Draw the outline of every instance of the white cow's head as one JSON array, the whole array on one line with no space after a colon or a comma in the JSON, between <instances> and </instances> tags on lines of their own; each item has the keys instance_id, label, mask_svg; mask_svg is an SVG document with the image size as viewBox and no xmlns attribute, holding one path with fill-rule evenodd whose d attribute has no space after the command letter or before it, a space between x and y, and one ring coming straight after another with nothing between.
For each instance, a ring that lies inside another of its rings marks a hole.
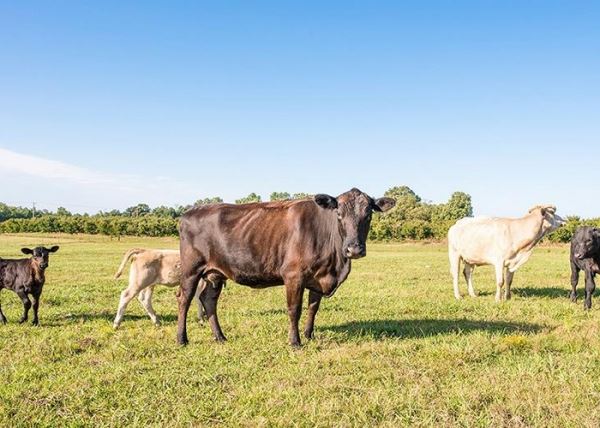
<instances>
[{"instance_id":1,"label":"white cow's head","mask_svg":"<svg viewBox=\"0 0 600 428\"><path fill-rule=\"evenodd\" d=\"M552 232L562 226L566 224L566 220L556 214L556 207L551 205L539 205L530 209L528 213L538 212L543 219L542 228L542 232L544 235Z\"/></svg>"}]
</instances>

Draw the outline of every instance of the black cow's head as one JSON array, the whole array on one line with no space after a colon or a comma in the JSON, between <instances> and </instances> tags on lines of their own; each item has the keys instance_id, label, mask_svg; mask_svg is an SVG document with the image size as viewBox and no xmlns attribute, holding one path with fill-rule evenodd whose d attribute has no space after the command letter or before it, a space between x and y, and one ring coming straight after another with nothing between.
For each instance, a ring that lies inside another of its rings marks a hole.
<instances>
[{"instance_id":1,"label":"black cow's head","mask_svg":"<svg viewBox=\"0 0 600 428\"><path fill-rule=\"evenodd\" d=\"M349 191L342 194L336 198L328 195L322 194L315 195L314 200L322 208L337 211L340 229L343 239L343 248L344 256L351 259L357 259L366 256L366 243L371 221L371 216L373 211L384 212L394 207L396 202L394 199L385 197L377 199L374 199L354 187Z\"/></svg>"},{"instance_id":2,"label":"black cow's head","mask_svg":"<svg viewBox=\"0 0 600 428\"><path fill-rule=\"evenodd\" d=\"M588 227L582 227L577 231L573 240L573 256L578 259L583 259L592 257L600 252L600 229Z\"/></svg>"},{"instance_id":3,"label":"black cow's head","mask_svg":"<svg viewBox=\"0 0 600 428\"><path fill-rule=\"evenodd\" d=\"M49 264L49 253L53 253L59 250L59 246L54 246L48 249L44 247L37 247L33 249L27 248L21 248L22 253L27 254L31 254L34 261L38 264L41 269L46 269Z\"/></svg>"}]
</instances>

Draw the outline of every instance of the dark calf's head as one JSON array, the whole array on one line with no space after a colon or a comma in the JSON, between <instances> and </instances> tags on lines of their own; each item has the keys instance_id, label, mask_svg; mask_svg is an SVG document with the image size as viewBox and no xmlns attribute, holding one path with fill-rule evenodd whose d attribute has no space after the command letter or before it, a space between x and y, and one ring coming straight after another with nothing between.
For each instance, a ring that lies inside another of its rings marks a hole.
<instances>
[{"instance_id":1,"label":"dark calf's head","mask_svg":"<svg viewBox=\"0 0 600 428\"><path fill-rule=\"evenodd\" d=\"M314 197L315 202L323 209L334 210L337 212L340 230L343 240L343 248L344 256L351 259L357 259L366 256L366 243L371 221L372 211L384 212L394 207L396 203L394 199L385 197L377 199L374 199L354 187L353 189L340 195L336 198L325 194L319 194Z\"/></svg>"},{"instance_id":2,"label":"dark calf's head","mask_svg":"<svg viewBox=\"0 0 600 428\"><path fill-rule=\"evenodd\" d=\"M587 227L583 227L577 231L574 241L573 254L576 259L583 259L591 257L599 253L600 251L600 229Z\"/></svg>"},{"instance_id":3,"label":"dark calf's head","mask_svg":"<svg viewBox=\"0 0 600 428\"><path fill-rule=\"evenodd\" d=\"M42 269L46 269L49 264L49 254L58 251L59 246L54 246L50 248L41 247L37 247L33 249L27 248L21 248L22 253L32 255L32 260Z\"/></svg>"}]
</instances>

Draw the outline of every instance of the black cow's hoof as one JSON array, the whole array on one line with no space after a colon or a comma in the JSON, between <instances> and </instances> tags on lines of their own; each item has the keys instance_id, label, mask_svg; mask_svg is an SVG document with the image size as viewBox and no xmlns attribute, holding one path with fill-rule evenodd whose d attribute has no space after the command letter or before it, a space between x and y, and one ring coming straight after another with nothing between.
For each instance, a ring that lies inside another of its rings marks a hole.
<instances>
[{"instance_id":1,"label":"black cow's hoof","mask_svg":"<svg viewBox=\"0 0 600 428\"><path fill-rule=\"evenodd\" d=\"M223 343L227 341L227 339L224 335L220 335L215 337L215 341L219 343Z\"/></svg>"},{"instance_id":2,"label":"black cow's hoof","mask_svg":"<svg viewBox=\"0 0 600 428\"><path fill-rule=\"evenodd\" d=\"M22 318L19 320L19 324L23 324L27 319L28 318Z\"/></svg>"},{"instance_id":3,"label":"black cow's hoof","mask_svg":"<svg viewBox=\"0 0 600 428\"><path fill-rule=\"evenodd\" d=\"M312 331L308 332L310 331L305 331L304 334L305 338L309 340L313 340L314 338L314 333Z\"/></svg>"},{"instance_id":4,"label":"black cow's hoof","mask_svg":"<svg viewBox=\"0 0 600 428\"><path fill-rule=\"evenodd\" d=\"M188 345L189 341L187 337L178 337L177 340L178 345L183 346L184 346Z\"/></svg>"},{"instance_id":5,"label":"black cow's hoof","mask_svg":"<svg viewBox=\"0 0 600 428\"><path fill-rule=\"evenodd\" d=\"M7 323L7 319L5 317L1 317L3 318L0 318L0 322L1 324L5 324Z\"/></svg>"},{"instance_id":6,"label":"black cow's hoof","mask_svg":"<svg viewBox=\"0 0 600 428\"><path fill-rule=\"evenodd\" d=\"M35 327L39 326L39 321L36 320L32 322L32 326L37 326Z\"/></svg>"}]
</instances>

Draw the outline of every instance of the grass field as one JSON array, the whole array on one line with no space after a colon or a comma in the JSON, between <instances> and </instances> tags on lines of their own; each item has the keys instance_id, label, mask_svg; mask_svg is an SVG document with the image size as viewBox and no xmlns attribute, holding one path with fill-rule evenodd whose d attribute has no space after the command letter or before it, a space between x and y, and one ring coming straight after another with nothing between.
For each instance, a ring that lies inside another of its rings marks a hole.
<instances>
[{"instance_id":1,"label":"grass field","mask_svg":"<svg viewBox=\"0 0 600 428\"><path fill-rule=\"evenodd\" d=\"M515 278L512 302L495 304L492 268L476 269L475 285L482 296L454 301L444 244L370 244L368 257L353 263L353 272L332 300L325 300L317 317L315 340L297 351L287 346L287 317L283 287L258 291L228 283L220 300L221 325L229 340L225 345L213 342L208 326L200 326L192 316L189 322L190 345L184 349L176 345L176 291L162 286L155 294L155 307L164 324L154 328L136 299L130 305L122 327L116 331L111 326L120 293L127 281L111 279L125 250L132 247L177 248L177 240L125 238L119 241L104 237L57 235L0 235L0 256L19 256L19 247L40 244L60 244L62 249L51 258L40 311L40 327L16 324L23 308L15 293L3 290L0 297L10 324L0 327L0 426L145 426L149 425L334 426L600 426L600 303L587 313L567 299L569 276L567 247L540 247Z\"/></svg>"}]
</instances>

